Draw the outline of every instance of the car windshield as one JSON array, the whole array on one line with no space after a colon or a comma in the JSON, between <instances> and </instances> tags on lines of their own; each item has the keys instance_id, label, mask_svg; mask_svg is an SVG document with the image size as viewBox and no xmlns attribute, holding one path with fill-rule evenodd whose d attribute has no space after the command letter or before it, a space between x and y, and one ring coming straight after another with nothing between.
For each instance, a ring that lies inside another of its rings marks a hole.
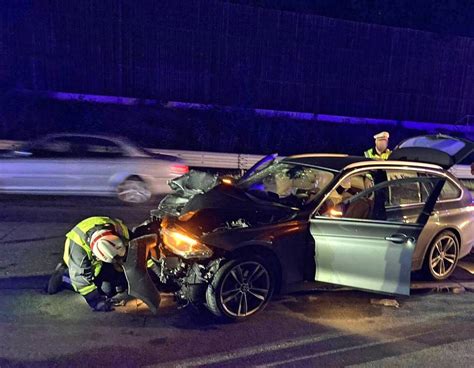
<instances>
[{"instance_id":1,"label":"car windshield","mask_svg":"<svg viewBox=\"0 0 474 368\"><path fill-rule=\"evenodd\" d=\"M320 192L327 186L334 176L334 173L322 169L286 162L279 162L271 165L252 175L248 178L237 183L238 187L258 197L288 205L299 207L311 201Z\"/></svg>"}]
</instances>

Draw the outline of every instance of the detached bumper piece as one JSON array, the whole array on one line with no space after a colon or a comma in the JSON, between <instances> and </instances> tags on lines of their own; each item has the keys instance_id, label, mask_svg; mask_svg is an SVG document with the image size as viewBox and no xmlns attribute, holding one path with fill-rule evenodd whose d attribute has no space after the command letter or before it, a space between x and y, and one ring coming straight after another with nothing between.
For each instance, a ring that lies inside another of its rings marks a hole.
<instances>
[{"instance_id":1,"label":"detached bumper piece","mask_svg":"<svg viewBox=\"0 0 474 368\"><path fill-rule=\"evenodd\" d=\"M126 262L123 265L128 285L128 293L133 296L143 301L149 308L153 314L157 314L161 299L160 294L150 277L147 268L147 260L151 249L157 246L157 236L154 234L150 235L146 235L130 241Z\"/></svg>"}]
</instances>

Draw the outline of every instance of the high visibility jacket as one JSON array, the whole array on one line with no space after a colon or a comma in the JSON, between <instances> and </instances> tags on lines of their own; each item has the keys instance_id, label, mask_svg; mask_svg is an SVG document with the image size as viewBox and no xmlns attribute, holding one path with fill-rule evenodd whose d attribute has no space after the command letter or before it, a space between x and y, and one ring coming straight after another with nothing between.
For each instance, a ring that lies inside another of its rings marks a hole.
<instances>
[{"instance_id":1,"label":"high visibility jacket","mask_svg":"<svg viewBox=\"0 0 474 368\"><path fill-rule=\"evenodd\" d=\"M391 150L387 149L382 153L380 155L375 148L376 147L372 147L364 152L364 156L368 158L379 160L387 160L389 157L391 153Z\"/></svg>"},{"instance_id":2,"label":"high visibility jacket","mask_svg":"<svg viewBox=\"0 0 474 368\"><path fill-rule=\"evenodd\" d=\"M104 217L91 217L82 221L74 227L71 231L67 233L63 258L69 270L69 275L74 289L84 296L96 290L96 286L93 279L100 273L102 262L94 256L90 247L90 238L95 231L107 228L113 229L117 235L121 237L124 241L128 241L130 237L128 229L121 220Z\"/></svg>"}]
</instances>

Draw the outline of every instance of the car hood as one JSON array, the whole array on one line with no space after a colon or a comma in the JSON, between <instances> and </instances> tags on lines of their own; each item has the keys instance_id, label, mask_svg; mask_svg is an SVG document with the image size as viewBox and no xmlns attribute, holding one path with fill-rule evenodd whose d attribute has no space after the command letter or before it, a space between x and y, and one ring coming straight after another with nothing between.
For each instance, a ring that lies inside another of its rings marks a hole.
<instances>
[{"instance_id":1,"label":"car hood","mask_svg":"<svg viewBox=\"0 0 474 368\"><path fill-rule=\"evenodd\" d=\"M295 217L299 209L266 200L262 200L234 186L221 184L202 194L194 195L184 207L179 218L180 226L187 228L195 234L199 236L210 232L230 230L229 229L255 227L262 226L289 220Z\"/></svg>"}]
</instances>

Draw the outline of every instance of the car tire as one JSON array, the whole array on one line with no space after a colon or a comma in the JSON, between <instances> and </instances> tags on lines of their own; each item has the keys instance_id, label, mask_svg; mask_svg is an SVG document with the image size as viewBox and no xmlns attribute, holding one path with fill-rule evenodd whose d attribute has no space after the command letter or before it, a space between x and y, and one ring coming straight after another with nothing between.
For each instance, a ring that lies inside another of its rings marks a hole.
<instances>
[{"instance_id":1,"label":"car tire","mask_svg":"<svg viewBox=\"0 0 474 368\"><path fill-rule=\"evenodd\" d=\"M271 267L263 258L253 256L251 257L244 257L231 260L224 264L216 273L212 281L209 285L206 291L206 306L212 314L221 319L227 321L238 321L247 319L264 309L273 294L275 287L275 279L274 272Z\"/></svg>"},{"instance_id":2,"label":"car tire","mask_svg":"<svg viewBox=\"0 0 474 368\"><path fill-rule=\"evenodd\" d=\"M118 199L125 203L134 204L138 204L145 203L151 200L152 194L147 185L141 178L134 176L135 177L130 177L123 181L117 188L117 195Z\"/></svg>"},{"instance_id":3,"label":"car tire","mask_svg":"<svg viewBox=\"0 0 474 368\"><path fill-rule=\"evenodd\" d=\"M459 257L459 241L456 235L452 231L446 230L436 236L430 245L426 254L423 270L425 275L436 281L442 281L447 279L455 270Z\"/></svg>"}]
</instances>

